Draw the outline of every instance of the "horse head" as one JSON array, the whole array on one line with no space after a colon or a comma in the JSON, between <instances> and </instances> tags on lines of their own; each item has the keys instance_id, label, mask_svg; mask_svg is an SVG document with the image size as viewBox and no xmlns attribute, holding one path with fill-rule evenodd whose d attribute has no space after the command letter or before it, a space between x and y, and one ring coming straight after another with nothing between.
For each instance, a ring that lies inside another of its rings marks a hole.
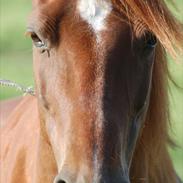
<instances>
[{"instance_id":1,"label":"horse head","mask_svg":"<svg viewBox=\"0 0 183 183\"><path fill-rule=\"evenodd\" d=\"M153 31L139 17L131 16L131 9L128 13L128 6L119 6L119 4L109 0L79 0L41 1L33 1L34 9L29 21L28 30L34 44L33 52L36 87L36 93L38 100L42 127L48 136L56 160L58 175L55 179L55 183L63 182L68 183L103 183L126 183L130 182L129 175L135 149L144 127L147 113L149 106L151 93L153 70L156 59L159 43Z\"/></svg>"}]
</instances>

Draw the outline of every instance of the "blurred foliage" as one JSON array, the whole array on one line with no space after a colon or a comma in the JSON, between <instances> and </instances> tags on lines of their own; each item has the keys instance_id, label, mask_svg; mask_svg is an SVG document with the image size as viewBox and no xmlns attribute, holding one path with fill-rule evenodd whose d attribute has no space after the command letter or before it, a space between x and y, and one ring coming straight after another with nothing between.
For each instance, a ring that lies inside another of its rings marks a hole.
<instances>
[{"instance_id":1,"label":"blurred foliage","mask_svg":"<svg viewBox=\"0 0 183 183\"><path fill-rule=\"evenodd\" d=\"M1 0L0 3L0 21L1 25L0 32L0 42L1 40L0 49L1 53L9 53L13 51L14 52L22 52L25 50L31 49L31 42L26 40L26 37L23 35L26 31L26 27L28 15L31 11L31 0L13 0L15 1L7 0Z\"/></svg>"},{"instance_id":2,"label":"blurred foliage","mask_svg":"<svg viewBox=\"0 0 183 183\"><path fill-rule=\"evenodd\" d=\"M27 18L31 10L31 0L1 0L0 3L0 78L10 79L26 86L33 85L32 62L32 51L31 40L25 37ZM172 128L171 135L174 140L178 143L179 148L173 149L169 149L177 171L179 175L183 178L183 89L178 88L170 81L170 107ZM169 68L173 79L179 86L183 87L183 59L180 57L180 63L177 63L169 59ZM170 5L171 10L173 11L176 17L183 21L183 13L179 13L183 11L183 0L173 0L173 1L177 7ZM16 96L22 94L14 89L4 88L0 87L0 100L5 99Z\"/></svg>"},{"instance_id":3,"label":"blurred foliage","mask_svg":"<svg viewBox=\"0 0 183 183\"><path fill-rule=\"evenodd\" d=\"M1 0L0 3L0 78L10 79L26 86L33 85L32 66L32 44L30 39L25 36L27 20L28 16L31 11L31 0L13 0L15 1L7 0ZM3 99L16 96L22 94L14 89L6 88L0 87L0 99Z\"/></svg>"}]
</instances>

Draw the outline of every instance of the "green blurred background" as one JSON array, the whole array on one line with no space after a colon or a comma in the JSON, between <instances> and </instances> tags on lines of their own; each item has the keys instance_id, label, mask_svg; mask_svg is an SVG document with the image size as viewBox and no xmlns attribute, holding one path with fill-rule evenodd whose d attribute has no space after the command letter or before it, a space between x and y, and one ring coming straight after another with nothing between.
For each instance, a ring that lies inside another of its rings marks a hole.
<instances>
[{"instance_id":1,"label":"green blurred background","mask_svg":"<svg viewBox=\"0 0 183 183\"><path fill-rule=\"evenodd\" d=\"M32 59L32 51L31 40L25 37L26 26L27 18L31 10L31 0L0 0L0 78L10 79L26 86L33 86ZM171 114L172 130L170 130L171 135L179 147L174 149L169 149L177 171L183 181L183 90L175 87L171 82L170 84L170 110ZM171 74L173 78L179 86L183 87L183 58L180 58L181 62L179 63L174 62L172 59L169 59L169 67ZM0 87L0 100L11 98L22 94L15 90L16 89L11 89ZM183 22L183 0L175 0L176 5L178 10L174 7L170 7L176 16Z\"/></svg>"}]
</instances>

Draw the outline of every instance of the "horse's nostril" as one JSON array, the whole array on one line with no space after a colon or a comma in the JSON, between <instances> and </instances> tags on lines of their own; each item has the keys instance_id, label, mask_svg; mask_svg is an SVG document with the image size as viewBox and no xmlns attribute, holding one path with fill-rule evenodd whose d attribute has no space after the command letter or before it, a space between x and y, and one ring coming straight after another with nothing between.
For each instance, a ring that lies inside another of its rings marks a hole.
<instances>
[{"instance_id":1,"label":"horse's nostril","mask_svg":"<svg viewBox=\"0 0 183 183\"><path fill-rule=\"evenodd\" d=\"M69 181L64 181L62 177L60 177L62 176L58 174L55 178L53 182L54 183L67 183Z\"/></svg>"},{"instance_id":2,"label":"horse's nostril","mask_svg":"<svg viewBox=\"0 0 183 183\"><path fill-rule=\"evenodd\" d=\"M58 180L57 183L66 183L66 182L62 180Z\"/></svg>"},{"instance_id":3,"label":"horse's nostril","mask_svg":"<svg viewBox=\"0 0 183 183\"><path fill-rule=\"evenodd\" d=\"M67 182L63 180L58 176L55 178L53 183L67 183Z\"/></svg>"}]
</instances>

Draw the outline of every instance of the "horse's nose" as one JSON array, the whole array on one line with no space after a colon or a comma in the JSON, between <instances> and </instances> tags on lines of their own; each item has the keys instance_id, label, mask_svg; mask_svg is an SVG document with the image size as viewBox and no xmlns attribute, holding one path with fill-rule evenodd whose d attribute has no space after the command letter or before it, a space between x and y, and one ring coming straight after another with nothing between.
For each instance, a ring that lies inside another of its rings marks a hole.
<instances>
[{"instance_id":1,"label":"horse's nose","mask_svg":"<svg viewBox=\"0 0 183 183\"><path fill-rule=\"evenodd\" d=\"M105 176L101 179L99 180L89 180L91 181L87 180L87 178L86 177L82 179L72 180L69 178L68 178L63 179L63 177L59 175L55 178L54 183L130 183L130 181L128 177L128 176L111 177Z\"/></svg>"},{"instance_id":2,"label":"horse's nose","mask_svg":"<svg viewBox=\"0 0 183 183\"><path fill-rule=\"evenodd\" d=\"M112 181L112 182L111 181L107 182L104 180L100 181L100 183L131 183L129 182L131 181L125 180L121 180L117 182ZM74 183L72 182L66 182L63 180L58 180L55 182L54 180L54 183ZM84 183L89 183L87 182L86 182Z\"/></svg>"}]
</instances>

